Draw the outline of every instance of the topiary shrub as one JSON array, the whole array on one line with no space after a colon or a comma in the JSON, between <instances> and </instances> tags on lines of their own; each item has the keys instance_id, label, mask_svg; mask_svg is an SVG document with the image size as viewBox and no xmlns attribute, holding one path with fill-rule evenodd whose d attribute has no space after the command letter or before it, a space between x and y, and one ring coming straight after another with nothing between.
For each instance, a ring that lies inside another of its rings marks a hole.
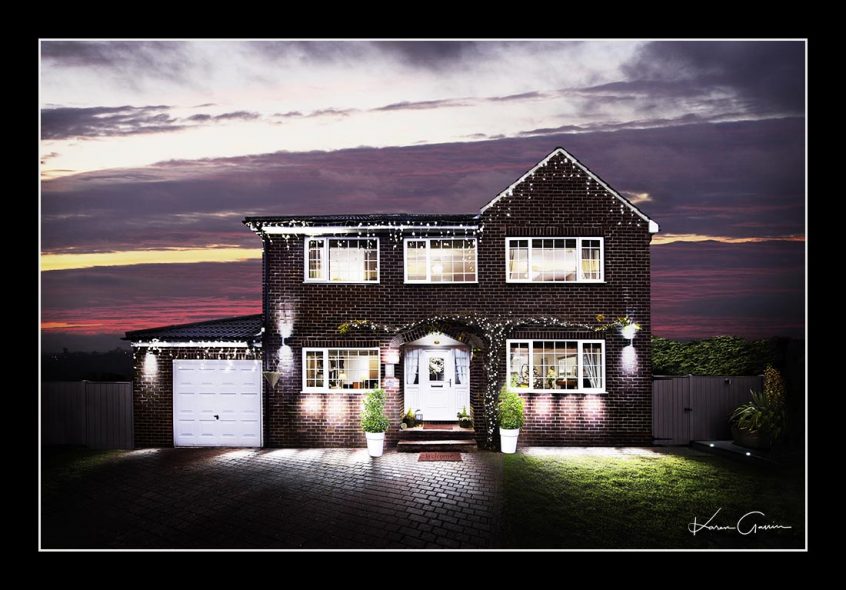
<instances>
[{"instance_id":1,"label":"topiary shrub","mask_svg":"<svg viewBox=\"0 0 846 590\"><path fill-rule=\"evenodd\" d=\"M498 409L499 424L502 429L517 429L523 426L524 422L524 400L516 393L511 391L504 385L500 392L499 398Z\"/></svg>"},{"instance_id":2,"label":"topiary shrub","mask_svg":"<svg viewBox=\"0 0 846 590\"><path fill-rule=\"evenodd\" d=\"M361 426L364 431L370 433L383 433L388 430L390 423L384 411L386 398L384 389L376 389L367 394L364 399L363 408L360 419Z\"/></svg>"}]
</instances>

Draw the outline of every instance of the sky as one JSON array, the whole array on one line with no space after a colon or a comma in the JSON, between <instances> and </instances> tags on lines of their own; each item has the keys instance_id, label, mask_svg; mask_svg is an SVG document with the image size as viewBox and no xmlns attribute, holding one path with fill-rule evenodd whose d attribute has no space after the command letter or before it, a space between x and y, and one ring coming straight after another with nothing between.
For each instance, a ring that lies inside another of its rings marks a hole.
<instances>
[{"instance_id":1,"label":"sky","mask_svg":"<svg viewBox=\"0 0 846 590\"><path fill-rule=\"evenodd\" d=\"M243 216L381 212L473 213L557 146L562 146L661 225L652 243L653 334L673 338L803 336L805 296L805 44L800 41L266 41L42 41L40 59L42 348L46 350L111 350L126 330L260 312L260 242L241 222Z\"/></svg>"}]
</instances>

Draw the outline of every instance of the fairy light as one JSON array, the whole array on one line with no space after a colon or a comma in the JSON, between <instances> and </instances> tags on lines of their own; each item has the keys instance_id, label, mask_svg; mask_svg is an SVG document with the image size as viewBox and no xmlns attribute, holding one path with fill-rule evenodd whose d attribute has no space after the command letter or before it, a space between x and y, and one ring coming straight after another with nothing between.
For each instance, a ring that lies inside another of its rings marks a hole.
<instances>
[{"instance_id":1,"label":"fairy light","mask_svg":"<svg viewBox=\"0 0 846 590\"><path fill-rule=\"evenodd\" d=\"M493 447L496 428L496 408L498 400L500 359L504 357L507 340L516 329L532 327L551 327L601 332L616 326L633 323L628 315L606 322L604 314L596 314L596 324L579 323L548 316L526 318L496 317L492 318L470 314L449 314L436 316L400 325L394 325L366 320L352 320L341 324L337 330L339 334L343 335L354 329L358 330L367 329L393 335L412 332L423 327L429 331L447 331L445 325L458 323L476 329L486 345L486 354L484 363L487 380L483 402L486 438L486 443L489 448Z\"/></svg>"}]
</instances>

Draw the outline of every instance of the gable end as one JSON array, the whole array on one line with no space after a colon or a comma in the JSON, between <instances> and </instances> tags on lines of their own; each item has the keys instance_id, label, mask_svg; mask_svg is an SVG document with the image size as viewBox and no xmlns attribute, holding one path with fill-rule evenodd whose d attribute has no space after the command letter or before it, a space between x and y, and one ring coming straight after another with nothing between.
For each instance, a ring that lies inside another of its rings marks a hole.
<instances>
[{"instance_id":1,"label":"gable end","mask_svg":"<svg viewBox=\"0 0 846 590\"><path fill-rule=\"evenodd\" d=\"M558 147L549 154L517 180L498 194L489 202L481 208L480 212L483 213L489 208L498 202L501 198L511 195L514 189L529 178L538 170L547 164L556 155L560 154L570 161L583 171L592 179L630 209L641 218L648 223L649 233L657 233L660 229L658 224L647 216L627 199L612 188L562 147Z\"/></svg>"}]
</instances>

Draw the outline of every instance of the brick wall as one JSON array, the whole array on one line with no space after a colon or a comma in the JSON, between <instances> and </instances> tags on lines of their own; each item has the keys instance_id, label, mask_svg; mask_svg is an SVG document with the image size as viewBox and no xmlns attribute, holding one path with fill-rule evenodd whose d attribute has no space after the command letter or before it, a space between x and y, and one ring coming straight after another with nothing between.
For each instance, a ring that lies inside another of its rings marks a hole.
<instances>
[{"instance_id":1,"label":"brick wall","mask_svg":"<svg viewBox=\"0 0 846 590\"><path fill-rule=\"evenodd\" d=\"M601 312L611 318L628 314L643 327L634 341L636 369L623 370L624 340L616 330L598 335L606 340L607 395L527 394L527 422L520 439L520 445L600 444L649 444L651 440L650 269L648 224L563 157L558 155L483 214L478 255L478 284L403 284L403 249L384 234L380 236L380 284L303 284L303 237L275 237L265 243L267 323L264 344L267 364L274 365L279 358L280 382L265 398L266 445L271 446L364 446L365 440L357 422L360 394L302 394L302 346L379 346L383 353L390 344L390 336L354 331L342 338L336 328L346 320L363 319L398 325L447 314L510 315L514 317L550 316L577 323L594 323L594 315ZM599 236L605 238L605 284L511 284L505 282L505 236ZM482 355L476 354L471 369L471 399L479 431L483 429L482 397L485 389ZM389 391L388 413L393 425L386 444L395 444L402 403L402 390ZM505 374L504 354L499 374Z\"/></svg>"},{"instance_id":2,"label":"brick wall","mask_svg":"<svg viewBox=\"0 0 846 590\"><path fill-rule=\"evenodd\" d=\"M136 448L173 446L173 360L181 360L229 358L236 360L257 359L260 351L250 352L245 349L225 348L227 356L223 357L219 349L210 349L208 354L205 348L163 348L153 352L155 358L154 371L145 363L147 348L133 348L133 398ZM265 426L265 439L268 432ZM265 405L268 400L265 394Z\"/></svg>"}]
</instances>

